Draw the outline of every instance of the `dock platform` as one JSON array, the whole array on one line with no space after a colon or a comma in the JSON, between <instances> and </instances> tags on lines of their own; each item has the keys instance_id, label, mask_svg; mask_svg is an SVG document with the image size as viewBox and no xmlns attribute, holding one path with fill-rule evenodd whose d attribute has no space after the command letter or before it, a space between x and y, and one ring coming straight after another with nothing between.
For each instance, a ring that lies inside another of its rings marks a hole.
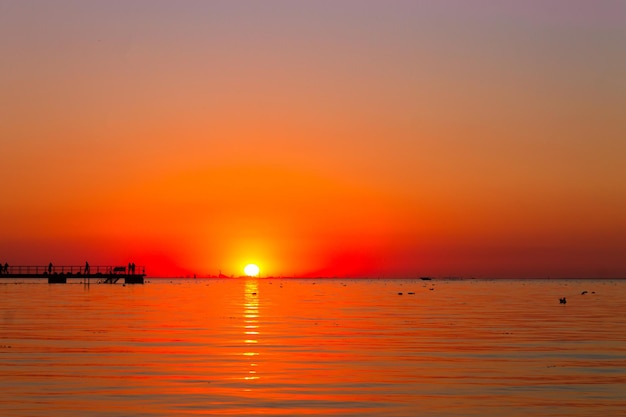
<instances>
[{"instance_id":1,"label":"dock platform","mask_svg":"<svg viewBox=\"0 0 626 417\"><path fill-rule=\"evenodd\" d=\"M123 279L125 284L143 284L146 276L145 267L141 266L137 266L134 270L130 270L125 266L91 266L86 271L84 266L59 266L49 265L47 266L16 266L0 267L0 279L47 279L49 284L66 283L68 279L81 279L88 283L93 282L99 283L114 284Z\"/></svg>"}]
</instances>

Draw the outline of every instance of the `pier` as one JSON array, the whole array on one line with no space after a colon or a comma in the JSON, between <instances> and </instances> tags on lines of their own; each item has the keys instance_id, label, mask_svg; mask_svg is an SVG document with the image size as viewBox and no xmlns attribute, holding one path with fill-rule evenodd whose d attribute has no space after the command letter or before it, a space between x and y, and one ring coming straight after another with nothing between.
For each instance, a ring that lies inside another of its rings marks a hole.
<instances>
[{"instance_id":1,"label":"pier","mask_svg":"<svg viewBox=\"0 0 626 417\"><path fill-rule=\"evenodd\" d=\"M46 266L16 266L0 267L0 279L24 279L22 278L47 279L50 284L62 283L66 283L68 279L82 279L88 283L92 280L100 283L115 284L122 278L125 284L143 284L146 275L144 266L137 266L131 270L126 266L90 266L88 270L83 266L61 266L50 265Z\"/></svg>"}]
</instances>

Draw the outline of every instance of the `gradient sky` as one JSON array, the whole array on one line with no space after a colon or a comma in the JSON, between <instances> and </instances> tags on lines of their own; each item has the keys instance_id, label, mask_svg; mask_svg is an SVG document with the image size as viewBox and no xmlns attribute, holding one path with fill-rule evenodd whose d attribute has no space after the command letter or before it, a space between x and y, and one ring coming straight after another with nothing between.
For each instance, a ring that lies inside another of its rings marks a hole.
<instances>
[{"instance_id":1,"label":"gradient sky","mask_svg":"<svg viewBox=\"0 0 626 417\"><path fill-rule=\"evenodd\" d=\"M626 2L618 0L420 1L14 1L0 0L0 261L12 264L124 264L129 261L147 265L149 275L242 274L245 263L258 262L262 275L327 276L625 277L626 267Z\"/></svg>"}]
</instances>

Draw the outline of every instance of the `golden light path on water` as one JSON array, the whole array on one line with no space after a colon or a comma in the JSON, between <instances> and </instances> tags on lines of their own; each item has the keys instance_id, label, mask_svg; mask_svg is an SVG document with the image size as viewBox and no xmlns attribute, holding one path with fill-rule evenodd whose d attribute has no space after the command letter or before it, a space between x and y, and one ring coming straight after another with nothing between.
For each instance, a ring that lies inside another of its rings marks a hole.
<instances>
[{"instance_id":1,"label":"golden light path on water","mask_svg":"<svg viewBox=\"0 0 626 417\"><path fill-rule=\"evenodd\" d=\"M258 339L260 334L259 317L259 313L258 282L256 278L247 278L245 284L245 296L244 312L243 316L244 320L244 332L245 338L244 343L250 349L242 354L250 360L248 374L243 378L246 380L255 380L259 379L257 372L257 364L255 360L259 355L259 352L255 349L255 345L258 344Z\"/></svg>"}]
</instances>

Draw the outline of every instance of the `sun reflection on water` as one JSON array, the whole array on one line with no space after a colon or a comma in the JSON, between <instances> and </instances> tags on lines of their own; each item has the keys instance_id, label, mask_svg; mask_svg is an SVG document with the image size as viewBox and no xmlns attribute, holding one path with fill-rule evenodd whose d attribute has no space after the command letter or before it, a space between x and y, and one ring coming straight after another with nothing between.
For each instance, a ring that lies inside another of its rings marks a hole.
<instances>
[{"instance_id":1,"label":"sun reflection on water","mask_svg":"<svg viewBox=\"0 0 626 417\"><path fill-rule=\"evenodd\" d=\"M257 296L258 292L258 281L255 279L248 279L245 284L244 312L243 316L244 320L244 344L248 349L242 355L250 359L249 366L246 376L242 379L249 380L256 380L260 378L256 369L258 365L255 359L259 356L259 353L253 349L254 345L258 344L258 339L260 334L259 327L259 301Z\"/></svg>"}]
</instances>

